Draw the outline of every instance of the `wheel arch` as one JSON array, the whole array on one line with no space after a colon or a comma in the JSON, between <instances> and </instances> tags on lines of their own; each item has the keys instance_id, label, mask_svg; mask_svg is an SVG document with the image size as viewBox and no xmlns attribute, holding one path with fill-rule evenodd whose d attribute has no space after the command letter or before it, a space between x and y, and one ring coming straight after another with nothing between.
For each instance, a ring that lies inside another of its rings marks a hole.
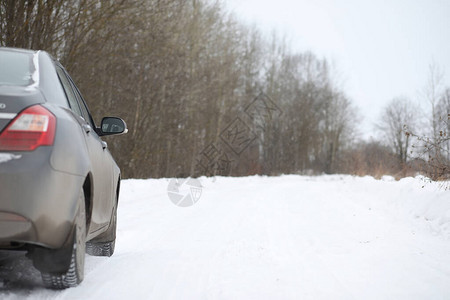
<instances>
[{"instance_id":1,"label":"wheel arch","mask_svg":"<svg viewBox=\"0 0 450 300\"><path fill-rule=\"evenodd\" d=\"M89 172L86 176L85 180L83 184L83 189L85 197L86 218L86 227L88 233L89 231L89 227L91 222L92 210L93 185L92 174Z\"/></svg>"},{"instance_id":2,"label":"wheel arch","mask_svg":"<svg viewBox=\"0 0 450 300\"><path fill-rule=\"evenodd\" d=\"M116 199L117 203L115 204L118 204L119 200L120 189L121 181L121 175L119 174L117 182L116 195Z\"/></svg>"}]
</instances>

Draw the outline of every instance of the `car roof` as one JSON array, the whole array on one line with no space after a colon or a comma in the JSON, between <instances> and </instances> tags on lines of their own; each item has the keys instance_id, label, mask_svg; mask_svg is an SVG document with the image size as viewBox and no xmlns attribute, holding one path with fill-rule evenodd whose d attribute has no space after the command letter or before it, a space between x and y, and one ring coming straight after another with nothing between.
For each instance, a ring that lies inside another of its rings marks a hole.
<instances>
[{"instance_id":1,"label":"car roof","mask_svg":"<svg viewBox=\"0 0 450 300\"><path fill-rule=\"evenodd\" d=\"M19 52L23 53L34 54L40 51L37 50L25 49L20 48L8 47L6 47L0 46L0 51L6 51Z\"/></svg>"}]
</instances>

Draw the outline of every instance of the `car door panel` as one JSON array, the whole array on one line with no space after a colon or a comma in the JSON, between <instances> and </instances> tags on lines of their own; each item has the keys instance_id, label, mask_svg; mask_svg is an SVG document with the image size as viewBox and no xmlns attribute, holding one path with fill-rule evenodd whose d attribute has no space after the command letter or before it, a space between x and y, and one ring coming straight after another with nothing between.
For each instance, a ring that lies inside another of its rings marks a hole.
<instances>
[{"instance_id":1,"label":"car door panel","mask_svg":"<svg viewBox=\"0 0 450 300\"><path fill-rule=\"evenodd\" d=\"M71 81L73 89L75 90L79 106L84 117L85 123L82 127L85 131L88 148L93 166L93 177L96 182L97 186L94 186L94 198L92 215L92 219L94 223L92 230L99 230L107 226L111 218L111 212L113 208L113 197L111 197L112 184L112 170L111 166L112 158L108 150L104 145L104 143L95 130L95 124L84 100L75 84Z\"/></svg>"},{"instance_id":2,"label":"car door panel","mask_svg":"<svg viewBox=\"0 0 450 300\"><path fill-rule=\"evenodd\" d=\"M58 74L65 90L67 96L75 119L82 133L87 149L88 157L85 158L89 161L92 178L92 194L91 203L92 207L91 222L89 229L92 232L100 230L109 224L112 202L108 195L108 189L110 189L110 181L109 179L111 171L107 168L107 157L100 138L95 131L95 126L80 93L69 76L62 67L58 69Z\"/></svg>"}]
</instances>

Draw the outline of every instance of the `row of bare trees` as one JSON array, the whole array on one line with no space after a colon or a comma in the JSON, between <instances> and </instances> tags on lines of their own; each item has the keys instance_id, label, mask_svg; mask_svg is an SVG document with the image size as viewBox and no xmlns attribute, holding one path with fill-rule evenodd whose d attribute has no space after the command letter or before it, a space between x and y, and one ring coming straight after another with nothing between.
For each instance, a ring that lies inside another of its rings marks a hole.
<instances>
[{"instance_id":1,"label":"row of bare trees","mask_svg":"<svg viewBox=\"0 0 450 300\"><path fill-rule=\"evenodd\" d=\"M108 141L126 177L149 177L199 175L243 175L255 173L276 173L297 172L308 169L329 172L336 170L341 153L353 135L355 111L350 101L334 82L327 62L310 53L293 53L278 37L264 38L259 30L241 24L218 2L195 0L145 0L123 1L88 0L64 1L60 0L18 1L0 0L0 45L48 50L63 63L77 82L97 120L103 115L114 114L124 117L130 128L130 135Z\"/></svg>"},{"instance_id":2,"label":"row of bare trees","mask_svg":"<svg viewBox=\"0 0 450 300\"><path fill-rule=\"evenodd\" d=\"M384 133L387 138L387 145L391 147L397 158L397 170L405 171L409 168L415 171L422 171L434 179L448 179L450 172L450 87L443 86L443 73L436 64L432 63L430 67L428 80L418 101L414 101L403 97L393 99L384 109L378 128Z\"/></svg>"},{"instance_id":3,"label":"row of bare trees","mask_svg":"<svg viewBox=\"0 0 450 300\"><path fill-rule=\"evenodd\" d=\"M387 109L382 122L393 147L389 148L378 142L356 143L358 113L349 99L336 82L329 63L309 52L301 53L293 51L277 36L266 37L257 29L241 24L219 1L197 0L73 0L0 0L0 46L5 46L47 50L63 63L77 82L97 122L103 115L119 115L127 121L130 131L129 135L107 139L111 150L117 159L125 177L171 177L175 176L268 174L312 172L369 174L386 170L381 162L407 163L411 137L397 130L405 125L411 129L414 111L406 100L398 101ZM440 110L436 101L435 112Z\"/></svg>"}]
</instances>

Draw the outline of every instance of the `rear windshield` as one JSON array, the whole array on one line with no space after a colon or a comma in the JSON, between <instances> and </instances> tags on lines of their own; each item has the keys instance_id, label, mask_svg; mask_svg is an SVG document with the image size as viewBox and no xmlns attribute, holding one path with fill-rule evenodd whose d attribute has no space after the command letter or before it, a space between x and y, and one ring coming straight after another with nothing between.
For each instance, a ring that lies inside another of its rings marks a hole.
<instances>
[{"instance_id":1,"label":"rear windshield","mask_svg":"<svg viewBox=\"0 0 450 300\"><path fill-rule=\"evenodd\" d=\"M34 71L34 66L32 60L34 55L27 53L4 50L0 50L0 86L4 85L27 86L33 83L32 79L32 75Z\"/></svg>"}]
</instances>

